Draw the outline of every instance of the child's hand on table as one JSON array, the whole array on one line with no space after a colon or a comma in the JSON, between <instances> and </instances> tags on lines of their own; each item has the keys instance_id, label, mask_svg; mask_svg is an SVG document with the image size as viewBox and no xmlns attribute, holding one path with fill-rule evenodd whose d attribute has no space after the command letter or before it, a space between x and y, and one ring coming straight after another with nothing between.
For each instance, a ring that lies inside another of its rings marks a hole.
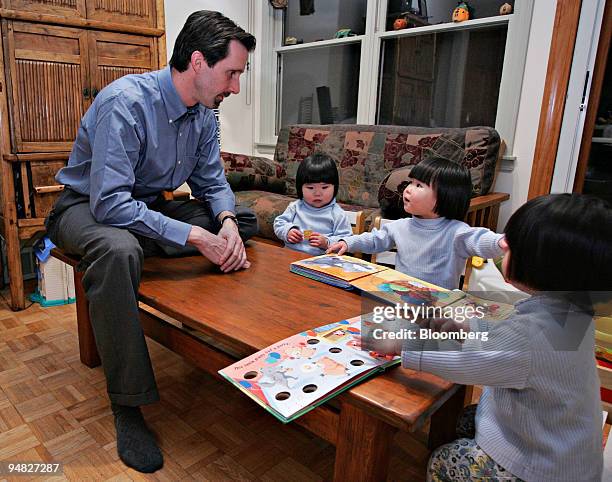
<instances>
[{"instance_id":1,"label":"child's hand on table","mask_svg":"<svg viewBox=\"0 0 612 482\"><path fill-rule=\"evenodd\" d=\"M295 244L300 243L303 239L303 235L299 229L297 228L291 228L288 233L287 236L287 241L290 243Z\"/></svg>"},{"instance_id":2,"label":"child's hand on table","mask_svg":"<svg viewBox=\"0 0 612 482\"><path fill-rule=\"evenodd\" d=\"M316 232L312 232L309 237L308 239L311 246L318 247L322 249L327 249L329 245L328 239L324 236L321 234Z\"/></svg>"},{"instance_id":3,"label":"child's hand on table","mask_svg":"<svg viewBox=\"0 0 612 482\"><path fill-rule=\"evenodd\" d=\"M345 253L348 249L347 243L344 241L334 242L331 246L329 246L326 252L326 254L337 252L338 255L341 255Z\"/></svg>"}]
</instances>

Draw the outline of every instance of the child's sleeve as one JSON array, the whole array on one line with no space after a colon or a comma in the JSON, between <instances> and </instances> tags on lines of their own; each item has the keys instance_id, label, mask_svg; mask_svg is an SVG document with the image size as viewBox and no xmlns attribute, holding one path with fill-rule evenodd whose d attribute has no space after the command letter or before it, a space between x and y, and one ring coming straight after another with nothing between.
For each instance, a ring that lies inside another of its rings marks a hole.
<instances>
[{"instance_id":1,"label":"child's sleeve","mask_svg":"<svg viewBox=\"0 0 612 482\"><path fill-rule=\"evenodd\" d=\"M486 228L479 227L477 228L466 226L455 233L454 243L454 248L458 255L466 259L472 256L479 256L486 259L492 258L496 258L504 254L502 249L499 244L500 239L505 235L496 233Z\"/></svg>"},{"instance_id":2,"label":"child's sleeve","mask_svg":"<svg viewBox=\"0 0 612 482\"><path fill-rule=\"evenodd\" d=\"M336 205L333 211L333 220L334 224L332 233L328 237L329 244L339 241L340 239L344 239L353 235L352 227L348 218L346 214L343 209Z\"/></svg>"},{"instance_id":3,"label":"child's sleeve","mask_svg":"<svg viewBox=\"0 0 612 482\"><path fill-rule=\"evenodd\" d=\"M481 320L472 320L470 327L471 333L487 333L487 339L465 340L462 344L455 340L439 342L429 339L418 339L405 341L402 351L402 367L431 373L453 382L468 385L484 385L503 388L522 389L527 386L531 365L530 345L524 333L517 332L510 323L502 322L491 324Z\"/></svg>"},{"instance_id":4,"label":"child's sleeve","mask_svg":"<svg viewBox=\"0 0 612 482\"><path fill-rule=\"evenodd\" d=\"M297 227L293 222L295 218L296 212L296 206L297 202L291 202L287 207L285 211L280 215L276 217L273 224L273 228L276 236L285 243L287 240L287 235L291 228Z\"/></svg>"},{"instance_id":5,"label":"child's sleeve","mask_svg":"<svg viewBox=\"0 0 612 482\"><path fill-rule=\"evenodd\" d=\"M350 236L346 238L342 238L347 244L349 252L377 253L389 250L395 245L395 242L393 234L389 228L394 224L392 223L384 225L381 229L374 229L370 232L363 233L359 235Z\"/></svg>"}]
</instances>

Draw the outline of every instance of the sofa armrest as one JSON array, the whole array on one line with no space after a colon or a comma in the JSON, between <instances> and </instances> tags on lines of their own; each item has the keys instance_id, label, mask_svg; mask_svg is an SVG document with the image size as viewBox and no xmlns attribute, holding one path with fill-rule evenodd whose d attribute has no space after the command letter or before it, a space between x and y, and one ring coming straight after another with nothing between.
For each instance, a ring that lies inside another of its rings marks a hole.
<instances>
[{"instance_id":1,"label":"sofa armrest","mask_svg":"<svg viewBox=\"0 0 612 482\"><path fill-rule=\"evenodd\" d=\"M263 157L232 153L221 151L221 158L224 165L225 173L232 190L237 191L258 190L282 194L286 192L287 188L285 180L286 176L285 170L276 161Z\"/></svg>"},{"instance_id":2,"label":"sofa armrest","mask_svg":"<svg viewBox=\"0 0 612 482\"><path fill-rule=\"evenodd\" d=\"M485 195L475 197L471 199L469 208L465 220L466 223L474 227L485 227L497 232L497 225L500 207L501 203L509 199L509 194L503 193L490 193Z\"/></svg>"}]
</instances>

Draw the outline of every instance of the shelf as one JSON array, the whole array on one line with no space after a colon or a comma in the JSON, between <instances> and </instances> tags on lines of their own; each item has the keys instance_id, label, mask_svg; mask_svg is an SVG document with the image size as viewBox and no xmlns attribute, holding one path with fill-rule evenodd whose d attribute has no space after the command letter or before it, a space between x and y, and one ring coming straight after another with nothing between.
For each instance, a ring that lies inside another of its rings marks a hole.
<instances>
[{"instance_id":1,"label":"shelf","mask_svg":"<svg viewBox=\"0 0 612 482\"><path fill-rule=\"evenodd\" d=\"M360 42L365 38L365 35L356 35L353 37L333 38L328 40L320 40L316 42L307 42L302 44L292 45L286 45L282 47L277 47L274 51L278 53L291 52L292 50L296 50L319 49L325 47L334 47L338 45L342 45Z\"/></svg>"},{"instance_id":2,"label":"shelf","mask_svg":"<svg viewBox=\"0 0 612 482\"><path fill-rule=\"evenodd\" d=\"M293 45L283 46L276 48L274 52L280 53L291 52L289 51L312 49L336 46L341 45L361 42L365 37L365 35L357 35L357 36L341 38L335 38L331 39L305 43Z\"/></svg>"},{"instance_id":3,"label":"shelf","mask_svg":"<svg viewBox=\"0 0 612 482\"><path fill-rule=\"evenodd\" d=\"M398 30L385 31L377 35L382 39L393 38L414 35L420 35L447 31L472 30L497 25L507 24L514 14L509 15L486 17L486 18L470 20L455 23L451 22L429 25L421 27L415 27Z\"/></svg>"}]
</instances>

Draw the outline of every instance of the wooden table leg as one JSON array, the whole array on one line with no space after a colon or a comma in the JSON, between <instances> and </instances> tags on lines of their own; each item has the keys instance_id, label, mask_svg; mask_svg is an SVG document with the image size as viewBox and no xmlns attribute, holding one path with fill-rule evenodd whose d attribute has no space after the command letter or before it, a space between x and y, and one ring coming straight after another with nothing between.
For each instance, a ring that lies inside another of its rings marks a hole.
<instances>
[{"instance_id":1,"label":"wooden table leg","mask_svg":"<svg viewBox=\"0 0 612 482\"><path fill-rule=\"evenodd\" d=\"M83 273L74 269L74 278L76 301L79 347L80 355L80 359L82 363L91 368L99 366L101 362L96 345L93 331L89 315L89 304L82 283Z\"/></svg>"},{"instance_id":2,"label":"wooden table leg","mask_svg":"<svg viewBox=\"0 0 612 482\"><path fill-rule=\"evenodd\" d=\"M386 481L388 469L390 445L396 429L379 419L372 417L362 410L344 402L341 408L336 450L334 477L334 481Z\"/></svg>"},{"instance_id":3,"label":"wooden table leg","mask_svg":"<svg viewBox=\"0 0 612 482\"><path fill-rule=\"evenodd\" d=\"M457 420L464 406L465 391L466 387L459 384L457 391L435 412L431 418L430 430L428 440L428 447L432 449L456 439L456 426Z\"/></svg>"}]
</instances>

